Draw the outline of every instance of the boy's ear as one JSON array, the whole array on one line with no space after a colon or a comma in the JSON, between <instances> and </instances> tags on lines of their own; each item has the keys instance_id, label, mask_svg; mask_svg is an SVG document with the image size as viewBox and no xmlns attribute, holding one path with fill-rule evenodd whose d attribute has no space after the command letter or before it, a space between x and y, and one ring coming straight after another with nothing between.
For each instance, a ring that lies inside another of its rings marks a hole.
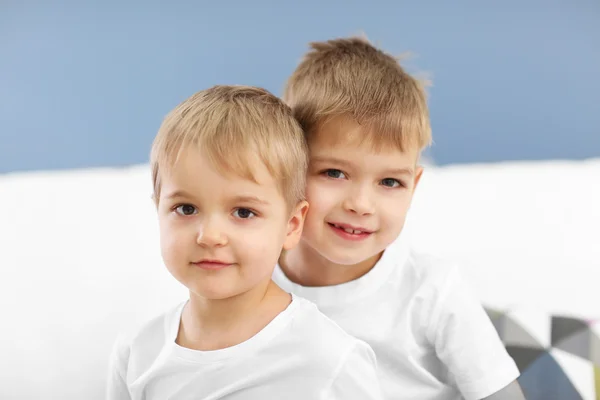
<instances>
[{"instance_id":1,"label":"boy's ear","mask_svg":"<svg viewBox=\"0 0 600 400\"><path fill-rule=\"evenodd\" d=\"M288 228L286 233L286 237L283 246L283 250L288 250L296 246L300 239L302 234L305 219L309 206L308 201L301 201L292 211L290 218L288 222Z\"/></svg>"},{"instance_id":2,"label":"boy's ear","mask_svg":"<svg viewBox=\"0 0 600 400\"><path fill-rule=\"evenodd\" d=\"M415 191L417 187L423 173L424 169L422 166L417 165L415 172L414 182L413 187L413 192Z\"/></svg>"}]
</instances>

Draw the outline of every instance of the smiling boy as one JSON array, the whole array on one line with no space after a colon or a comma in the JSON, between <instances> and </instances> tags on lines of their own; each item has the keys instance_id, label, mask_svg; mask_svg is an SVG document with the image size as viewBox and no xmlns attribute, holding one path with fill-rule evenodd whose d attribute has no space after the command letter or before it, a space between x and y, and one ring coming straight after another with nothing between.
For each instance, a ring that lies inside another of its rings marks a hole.
<instances>
[{"instance_id":1,"label":"smiling boy","mask_svg":"<svg viewBox=\"0 0 600 400\"><path fill-rule=\"evenodd\" d=\"M412 251L402 231L413 196L424 169L419 164L420 153L431 141L431 131L424 89L421 83L405 72L394 58L359 37L315 43L288 80L284 97L303 127L308 142L310 157L307 178L307 197L310 206L299 245L283 253L274 275L275 281L284 289L315 302L321 310L349 333L369 343L377 355L380 379L385 398L394 399L446 400L455 399L479 400L484 398L514 400L524 398L516 379L520 375L514 362L507 353L487 315L460 276L458 268L452 263Z\"/></svg>"}]
</instances>

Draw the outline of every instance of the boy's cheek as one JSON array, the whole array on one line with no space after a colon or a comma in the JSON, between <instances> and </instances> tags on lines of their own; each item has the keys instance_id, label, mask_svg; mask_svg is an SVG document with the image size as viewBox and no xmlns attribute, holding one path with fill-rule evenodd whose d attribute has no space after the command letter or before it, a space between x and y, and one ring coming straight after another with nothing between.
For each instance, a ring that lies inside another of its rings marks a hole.
<instances>
[{"instance_id":1,"label":"boy's cheek","mask_svg":"<svg viewBox=\"0 0 600 400\"><path fill-rule=\"evenodd\" d=\"M325 184L321 184L317 182L308 182L306 190L306 194L307 200L310 204L309 213L315 209L320 209L328 206L335 203L338 197L338 190L330 185Z\"/></svg>"},{"instance_id":2,"label":"boy's cheek","mask_svg":"<svg viewBox=\"0 0 600 400\"><path fill-rule=\"evenodd\" d=\"M388 214L393 217L400 217L405 216L407 212L411 203L412 195L407 191L405 195L400 198L390 199L385 199L385 202L382 203L382 207L379 207L383 210Z\"/></svg>"},{"instance_id":3,"label":"boy's cheek","mask_svg":"<svg viewBox=\"0 0 600 400\"><path fill-rule=\"evenodd\" d=\"M399 234L404 226L408 210L409 205L409 201L403 200L399 205L397 202L394 204L389 204L381 208L382 223L386 223L387 229L385 230L390 230L394 232L394 234Z\"/></svg>"}]
</instances>

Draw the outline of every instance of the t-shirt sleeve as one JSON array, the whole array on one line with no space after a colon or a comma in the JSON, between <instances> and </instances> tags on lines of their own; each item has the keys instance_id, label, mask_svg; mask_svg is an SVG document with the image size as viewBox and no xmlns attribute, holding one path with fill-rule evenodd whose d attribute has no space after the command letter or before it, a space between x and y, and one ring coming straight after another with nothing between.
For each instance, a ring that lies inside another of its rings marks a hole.
<instances>
[{"instance_id":1,"label":"t-shirt sleeve","mask_svg":"<svg viewBox=\"0 0 600 400\"><path fill-rule=\"evenodd\" d=\"M502 389L518 378L519 372L514 361L507 352L487 314L469 286L461 277L457 267L450 267L445 278L434 288L432 306L427 331L428 339L434 346L437 356L445 365L465 400L479 400L491 395Z\"/></svg>"},{"instance_id":2,"label":"t-shirt sleeve","mask_svg":"<svg viewBox=\"0 0 600 400\"><path fill-rule=\"evenodd\" d=\"M363 342L357 341L356 345L351 348L343 359L333 377L331 385L328 389L325 399L332 400L382 400L383 398L379 381L377 374L377 365L375 355L370 346Z\"/></svg>"},{"instance_id":3,"label":"t-shirt sleeve","mask_svg":"<svg viewBox=\"0 0 600 400\"><path fill-rule=\"evenodd\" d=\"M129 355L129 345L128 347L120 337L113 347L109 362L106 398L108 400L132 400L126 383L126 374Z\"/></svg>"}]
</instances>

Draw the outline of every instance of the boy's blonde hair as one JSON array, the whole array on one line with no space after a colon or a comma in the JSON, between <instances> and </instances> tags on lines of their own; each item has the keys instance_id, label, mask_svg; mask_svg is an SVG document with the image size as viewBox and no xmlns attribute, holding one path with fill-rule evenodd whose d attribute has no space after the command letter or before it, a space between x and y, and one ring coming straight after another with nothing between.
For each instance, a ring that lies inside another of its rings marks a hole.
<instances>
[{"instance_id":1,"label":"boy's blonde hair","mask_svg":"<svg viewBox=\"0 0 600 400\"><path fill-rule=\"evenodd\" d=\"M151 164L155 201L158 202L161 186L161 171L175 165L182 151L192 146L200 150L203 156L207 157L214 166L224 173L234 173L241 177L256 181L250 166L253 160L257 158L262 161L277 183L288 205L293 206L304 199L305 179L307 164L307 151L302 129L295 119L289 106L268 91L258 87L219 85L199 92L184 101L166 116L153 143L151 153Z\"/></svg>"},{"instance_id":2,"label":"boy's blonde hair","mask_svg":"<svg viewBox=\"0 0 600 400\"><path fill-rule=\"evenodd\" d=\"M308 139L324 123L336 116L349 117L362 126L360 141L366 141L378 149L393 146L403 151L409 148L423 149L431 143L431 130L425 92L425 83L414 78L404 71L397 59L376 48L365 38L355 37L310 43L311 50L306 54L287 82L284 92L284 99L292 108L296 117L304 129Z\"/></svg>"}]
</instances>

